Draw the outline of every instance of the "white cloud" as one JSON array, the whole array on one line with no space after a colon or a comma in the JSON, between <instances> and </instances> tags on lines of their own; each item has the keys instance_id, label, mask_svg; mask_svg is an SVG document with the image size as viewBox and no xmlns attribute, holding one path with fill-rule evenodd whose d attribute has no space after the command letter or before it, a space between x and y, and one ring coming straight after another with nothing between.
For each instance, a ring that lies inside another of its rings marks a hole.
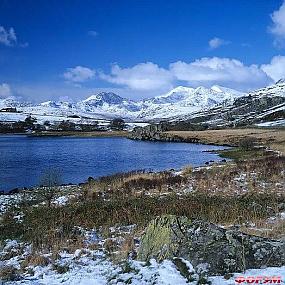
<instances>
[{"instance_id":1,"label":"white cloud","mask_svg":"<svg viewBox=\"0 0 285 285\"><path fill-rule=\"evenodd\" d=\"M210 86L214 84L219 84L227 87L236 88L240 90L247 90L265 86L273 82L272 77L257 65L246 65L237 59L213 57L211 58L201 58L189 63L178 61L169 65L169 68L163 68L151 62L141 63L129 68L122 68L117 65L113 66L109 75L101 72L100 78L111 83L119 85L126 86L130 89L137 91L154 91L161 92L169 89L178 84L194 86Z\"/></svg>"},{"instance_id":2,"label":"white cloud","mask_svg":"<svg viewBox=\"0 0 285 285\"><path fill-rule=\"evenodd\" d=\"M14 30L12 27L6 30L3 26L0 26L0 43L5 45L8 46L13 46L17 43L17 39L16 34Z\"/></svg>"},{"instance_id":3,"label":"white cloud","mask_svg":"<svg viewBox=\"0 0 285 285\"><path fill-rule=\"evenodd\" d=\"M1 98L5 98L11 96L12 96L12 92L10 87L7 83L3 83L1 84L0 85L0 98L3 97Z\"/></svg>"},{"instance_id":4,"label":"white cloud","mask_svg":"<svg viewBox=\"0 0 285 285\"><path fill-rule=\"evenodd\" d=\"M88 35L95 37L99 36L98 35L98 32L93 30L89 30L91 31L88 31Z\"/></svg>"},{"instance_id":5,"label":"white cloud","mask_svg":"<svg viewBox=\"0 0 285 285\"><path fill-rule=\"evenodd\" d=\"M269 64L265 64L261 66L261 69L269 76L275 81L277 81L282 78L285 78L285 56L280 56L280 55L272 58L271 62Z\"/></svg>"},{"instance_id":6,"label":"white cloud","mask_svg":"<svg viewBox=\"0 0 285 285\"><path fill-rule=\"evenodd\" d=\"M279 9L279 10L273 12L273 13L271 16L271 17L273 24L270 28L269 26L269 32L271 32L275 37L275 39L274 44L278 46L283 46L285 41L285 0Z\"/></svg>"},{"instance_id":7,"label":"white cloud","mask_svg":"<svg viewBox=\"0 0 285 285\"><path fill-rule=\"evenodd\" d=\"M219 47L224 45L228 45L230 42L217 37L216 37L212 39L211 39L208 44L209 44L209 48L211 49L215 49Z\"/></svg>"},{"instance_id":8,"label":"white cloud","mask_svg":"<svg viewBox=\"0 0 285 285\"><path fill-rule=\"evenodd\" d=\"M168 89L172 87L173 76L170 71L160 67L158 65L151 62L147 62L145 63L141 63L129 68L122 68L117 64L112 66L110 76L102 73L100 75L101 79L103 79L111 83L126 86L134 90L142 90L146 91L153 90L159 90Z\"/></svg>"},{"instance_id":9,"label":"white cloud","mask_svg":"<svg viewBox=\"0 0 285 285\"><path fill-rule=\"evenodd\" d=\"M75 83L80 83L91 79L94 78L95 74L95 70L93 70L87 67L79 66L77 66L73 68L68 68L66 72L63 75L63 76L67 81Z\"/></svg>"},{"instance_id":10,"label":"white cloud","mask_svg":"<svg viewBox=\"0 0 285 285\"><path fill-rule=\"evenodd\" d=\"M235 59L214 57L212 58L202 58L190 63L179 61L170 65L170 70L178 80L186 81L190 84L195 85L199 85L224 84L231 87L242 89L254 88L266 85L270 80L265 72L261 70L257 65L252 65L246 66L240 61Z\"/></svg>"}]
</instances>

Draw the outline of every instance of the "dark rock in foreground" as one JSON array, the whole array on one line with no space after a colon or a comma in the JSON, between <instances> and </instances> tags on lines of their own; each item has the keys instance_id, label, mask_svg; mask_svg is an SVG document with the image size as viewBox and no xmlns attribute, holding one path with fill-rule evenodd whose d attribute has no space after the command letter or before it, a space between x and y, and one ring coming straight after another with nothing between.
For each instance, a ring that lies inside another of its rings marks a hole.
<instances>
[{"instance_id":1,"label":"dark rock in foreground","mask_svg":"<svg viewBox=\"0 0 285 285\"><path fill-rule=\"evenodd\" d=\"M157 218L150 222L146 229L142 239L138 254L138 259L144 261L154 258L159 261L168 258L180 257L190 261L196 270L207 269L208 273L221 275L234 272L241 272L249 268L260 268L270 266L281 266L285 264L285 243L281 241L277 241L245 234L235 229L224 229L214 224L198 220L192 221L187 218L168 215Z\"/></svg>"}]
</instances>

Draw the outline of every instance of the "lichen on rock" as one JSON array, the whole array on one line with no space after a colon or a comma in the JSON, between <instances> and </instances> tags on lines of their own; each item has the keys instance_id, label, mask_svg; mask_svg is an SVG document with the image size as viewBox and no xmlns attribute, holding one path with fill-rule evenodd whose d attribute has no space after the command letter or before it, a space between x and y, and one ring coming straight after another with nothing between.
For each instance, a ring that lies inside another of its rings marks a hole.
<instances>
[{"instance_id":1,"label":"lichen on rock","mask_svg":"<svg viewBox=\"0 0 285 285\"><path fill-rule=\"evenodd\" d=\"M190 221L186 218L182 217L178 217L171 215L166 215L156 219L152 220L149 224L145 232L141 241L141 245L138 254L138 259L143 260L148 260L154 257L159 261L168 258L172 258L177 254L179 246L178 240L184 240L184 226Z\"/></svg>"},{"instance_id":2,"label":"lichen on rock","mask_svg":"<svg viewBox=\"0 0 285 285\"><path fill-rule=\"evenodd\" d=\"M240 272L250 268L260 268L264 266L281 266L285 264L285 243L281 241L276 241L264 238L248 235L240 232L236 229L224 229L214 224L208 222L197 220L192 221L185 217L178 217L171 215L165 215L152 220L148 225L142 238L138 254L138 259L144 261L154 258L159 261L178 257L190 261L194 268L198 269L203 264L208 264L208 272L212 274L224 274L234 272Z\"/></svg>"}]
</instances>

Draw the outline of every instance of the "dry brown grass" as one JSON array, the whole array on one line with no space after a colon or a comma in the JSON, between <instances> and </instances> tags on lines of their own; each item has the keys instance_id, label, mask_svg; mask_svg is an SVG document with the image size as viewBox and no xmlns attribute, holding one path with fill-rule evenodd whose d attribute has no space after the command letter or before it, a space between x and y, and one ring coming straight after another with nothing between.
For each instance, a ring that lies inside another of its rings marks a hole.
<instances>
[{"instance_id":1,"label":"dry brown grass","mask_svg":"<svg viewBox=\"0 0 285 285\"><path fill-rule=\"evenodd\" d=\"M35 252L30 255L29 254L21 264L21 268L25 268L29 266L47 266L51 261L48 257L44 256L37 252Z\"/></svg>"},{"instance_id":2,"label":"dry brown grass","mask_svg":"<svg viewBox=\"0 0 285 285\"><path fill-rule=\"evenodd\" d=\"M269 238L280 239L284 239L285 235L285 220L283 219L277 219L276 221L272 222L271 222L267 219L263 220L257 220L254 222L255 226L253 227L249 227L243 226L240 228L242 232L253 235Z\"/></svg>"},{"instance_id":3,"label":"dry brown grass","mask_svg":"<svg viewBox=\"0 0 285 285\"><path fill-rule=\"evenodd\" d=\"M197 192L206 194L210 196L214 195L229 196L233 196L242 195L246 193L251 194L261 194L261 193L279 196L284 194L285 186L285 175L284 171L285 167L285 158L272 156L253 160L241 161L236 164L229 164L221 166L214 166L209 169L205 168L202 168L198 171L194 171L193 173L191 182L194 189Z\"/></svg>"},{"instance_id":4,"label":"dry brown grass","mask_svg":"<svg viewBox=\"0 0 285 285\"><path fill-rule=\"evenodd\" d=\"M138 197L145 194L145 192L158 194L164 191L168 191L173 188L181 186L182 184L186 182L186 178L172 173L167 171L156 173L144 171L133 171L127 173L111 175L112 176L102 177L98 179L89 181L83 186L84 190L84 198L95 198L104 194L104 196L112 196L116 195L123 196L136 196Z\"/></svg>"},{"instance_id":5,"label":"dry brown grass","mask_svg":"<svg viewBox=\"0 0 285 285\"><path fill-rule=\"evenodd\" d=\"M193 173L193 167L190 165L186 165L186 166L182 168L182 176L186 176L187 177L192 175Z\"/></svg>"},{"instance_id":6,"label":"dry brown grass","mask_svg":"<svg viewBox=\"0 0 285 285\"><path fill-rule=\"evenodd\" d=\"M4 283L10 281L15 281L19 280L20 276L20 272L15 267L11 266L1 266L0 271L0 282L2 282ZM3 283L0 283L1 284Z\"/></svg>"},{"instance_id":7,"label":"dry brown grass","mask_svg":"<svg viewBox=\"0 0 285 285\"><path fill-rule=\"evenodd\" d=\"M281 151L285 155L285 129L256 129L247 128L243 129L228 129L216 130L194 131L173 131L165 132L170 136L176 136L180 137L184 139L196 139L202 143L222 145L239 145L240 141L247 137L255 139L257 143L263 145L271 147L274 151L275 150Z\"/></svg>"}]
</instances>

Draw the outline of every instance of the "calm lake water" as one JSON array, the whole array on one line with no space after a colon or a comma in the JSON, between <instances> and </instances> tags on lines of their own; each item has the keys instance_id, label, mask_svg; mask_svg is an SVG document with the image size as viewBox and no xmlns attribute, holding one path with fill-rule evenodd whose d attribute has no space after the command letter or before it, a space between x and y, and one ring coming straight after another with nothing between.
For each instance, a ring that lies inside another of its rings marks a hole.
<instances>
[{"instance_id":1,"label":"calm lake water","mask_svg":"<svg viewBox=\"0 0 285 285\"><path fill-rule=\"evenodd\" d=\"M68 137L30 137L19 135L2 135L0 138L0 189L5 191L18 188L34 186L38 185L41 176L44 171L50 167L60 169L63 177L63 183L78 183L86 181L89 176L96 177L133 170L145 169L162 170L174 168L178 169L188 164L195 166L203 165L210 160L220 160L217 154L205 152L207 150L216 150L223 149L223 147L196 144L182 143L151 142L135 141L116 137L112 138L108 137L92 138Z\"/></svg>"}]
</instances>

